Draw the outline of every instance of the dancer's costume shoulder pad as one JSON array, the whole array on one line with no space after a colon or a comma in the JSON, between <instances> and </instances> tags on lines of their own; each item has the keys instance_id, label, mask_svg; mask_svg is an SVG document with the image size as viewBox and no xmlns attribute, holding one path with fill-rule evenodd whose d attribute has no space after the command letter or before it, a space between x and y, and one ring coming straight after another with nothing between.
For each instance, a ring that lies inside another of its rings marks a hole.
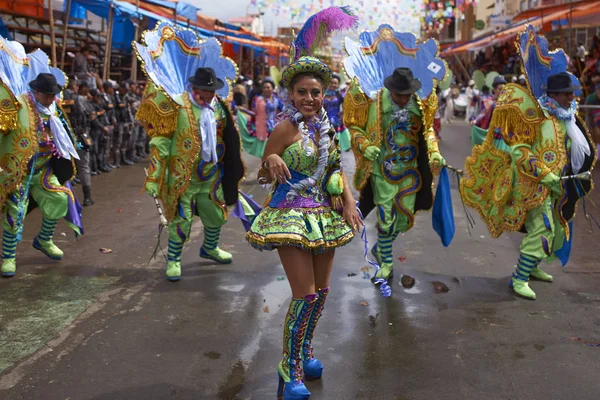
<instances>
[{"instance_id":1,"label":"dancer's costume shoulder pad","mask_svg":"<svg viewBox=\"0 0 600 400\"><path fill-rule=\"evenodd\" d=\"M15 96L7 85L0 81L0 133L5 134L17 128L18 124L18 112L21 106Z\"/></svg>"},{"instance_id":2,"label":"dancer's costume shoulder pad","mask_svg":"<svg viewBox=\"0 0 600 400\"><path fill-rule=\"evenodd\" d=\"M164 136L165 137L171 137L176 130L178 113L179 106L162 90L154 84L153 80L148 80L144 92L141 102L136 115L136 118L146 130L150 137Z\"/></svg>"},{"instance_id":3,"label":"dancer's costume shoulder pad","mask_svg":"<svg viewBox=\"0 0 600 400\"><path fill-rule=\"evenodd\" d=\"M348 127L357 127L363 130L366 128L368 120L368 115L369 107L371 102L361 89L356 78L354 78L351 82L348 90L344 99L344 104L343 123Z\"/></svg>"},{"instance_id":4,"label":"dancer's costume shoulder pad","mask_svg":"<svg viewBox=\"0 0 600 400\"><path fill-rule=\"evenodd\" d=\"M532 144L536 141L541 124L545 118L544 114L536 99L528 89L516 84L508 84L498 98L488 132L500 132L506 144L510 146L520 144Z\"/></svg>"}]
</instances>

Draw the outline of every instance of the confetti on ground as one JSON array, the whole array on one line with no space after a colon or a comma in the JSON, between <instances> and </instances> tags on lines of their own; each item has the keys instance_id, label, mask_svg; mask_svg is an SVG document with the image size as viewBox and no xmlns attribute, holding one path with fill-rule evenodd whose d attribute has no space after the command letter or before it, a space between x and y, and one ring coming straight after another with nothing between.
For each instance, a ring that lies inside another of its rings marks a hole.
<instances>
[{"instance_id":1,"label":"confetti on ground","mask_svg":"<svg viewBox=\"0 0 600 400\"><path fill-rule=\"evenodd\" d=\"M65 232L61 232L60 235L64 237L68 236L67 235Z\"/></svg>"},{"instance_id":2,"label":"confetti on ground","mask_svg":"<svg viewBox=\"0 0 600 400\"><path fill-rule=\"evenodd\" d=\"M117 213L122 213L122 209L120 208L119 207L117 211L119 212Z\"/></svg>"},{"instance_id":3,"label":"confetti on ground","mask_svg":"<svg viewBox=\"0 0 600 400\"><path fill-rule=\"evenodd\" d=\"M352 277L358 275L355 273L351 272L347 274L348 277Z\"/></svg>"},{"instance_id":4,"label":"confetti on ground","mask_svg":"<svg viewBox=\"0 0 600 400\"><path fill-rule=\"evenodd\" d=\"M284 276L279 276L275 279L278 281L282 281L286 279Z\"/></svg>"},{"instance_id":5,"label":"confetti on ground","mask_svg":"<svg viewBox=\"0 0 600 400\"><path fill-rule=\"evenodd\" d=\"M367 306L369 305L368 302L364 301L361 301L360 304L362 306Z\"/></svg>"},{"instance_id":6,"label":"confetti on ground","mask_svg":"<svg viewBox=\"0 0 600 400\"><path fill-rule=\"evenodd\" d=\"M104 254L112 253L113 252L112 249L108 248L100 248L99 251Z\"/></svg>"},{"instance_id":7,"label":"confetti on ground","mask_svg":"<svg viewBox=\"0 0 600 400\"><path fill-rule=\"evenodd\" d=\"M584 344L588 346L595 347L600 347L600 342L595 342L589 341L579 338L573 337L569 337L569 340L574 341L576 341Z\"/></svg>"},{"instance_id":8,"label":"confetti on ground","mask_svg":"<svg viewBox=\"0 0 600 400\"><path fill-rule=\"evenodd\" d=\"M267 306L269 305L265 306L263 310L265 313L269 313L269 306Z\"/></svg>"},{"instance_id":9,"label":"confetti on ground","mask_svg":"<svg viewBox=\"0 0 600 400\"><path fill-rule=\"evenodd\" d=\"M369 279L371 278L370 274L371 268L370 266L365 266L361 268L360 271L363 272L363 279Z\"/></svg>"},{"instance_id":10,"label":"confetti on ground","mask_svg":"<svg viewBox=\"0 0 600 400\"><path fill-rule=\"evenodd\" d=\"M406 257L402 256L398 257L398 258L401 263L404 263L406 261Z\"/></svg>"}]
</instances>

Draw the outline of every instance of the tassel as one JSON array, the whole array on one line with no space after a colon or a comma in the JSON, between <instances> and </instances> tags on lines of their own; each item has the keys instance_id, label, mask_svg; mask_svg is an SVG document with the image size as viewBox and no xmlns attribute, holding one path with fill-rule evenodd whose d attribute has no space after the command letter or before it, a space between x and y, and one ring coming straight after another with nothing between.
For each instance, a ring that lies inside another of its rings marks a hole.
<instances>
[{"instance_id":1,"label":"tassel","mask_svg":"<svg viewBox=\"0 0 600 400\"><path fill-rule=\"evenodd\" d=\"M509 146L520 143L528 144L532 145L537 136L537 133L541 124L541 119L527 120L520 109L513 107L498 107L494 110L491 122L487 132L494 132L499 127L505 141ZM487 138L493 138L493 135L488 135Z\"/></svg>"},{"instance_id":2,"label":"tassel","mask_svg":"<svg viewBox=\"0 0 600 400\"><path fill-rule=\"evenodd\" d=\"M340 213L343 211L344 205L343 199L341 195L337 195L335 196L331 196L331 204L332 208Z\"/></svg>"},{"instance_id":3,"label":"tassel","mask_svg":"<svg viewBox=\"0 0 600 400\"><path fill-rule=\"evenodd\" d=\"M169 136L175 132L177 125L177 119L178 113L176 109L167 112L161 111L159 107L153 101L143 101L140 106L136 115L136 119L140 122L147 131L149 136L154 136L158 135Z\"/></svg>"}]
</instances>

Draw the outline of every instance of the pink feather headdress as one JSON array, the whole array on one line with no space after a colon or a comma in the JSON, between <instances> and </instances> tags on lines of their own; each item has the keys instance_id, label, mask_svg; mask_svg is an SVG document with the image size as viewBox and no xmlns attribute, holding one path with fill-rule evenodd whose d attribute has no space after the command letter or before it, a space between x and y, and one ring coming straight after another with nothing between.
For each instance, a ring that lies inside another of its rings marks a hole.
<instances>
[{"instance_id":1,"label":"pink feather headdress","mask_svg":"<svg viewBox=\"0 0 600 400\"><path fill-rule=\"evenodd\" d=\"M301 30L298 33L291 46L290 53L290 62L296 61L303 56L312 56L316 50L320 47L331 33L335 31L354 29L358 26L358 17L354 15L349 6L342 7L330 7L315 14L308 19Z\"/></svg>"}]
</instances>

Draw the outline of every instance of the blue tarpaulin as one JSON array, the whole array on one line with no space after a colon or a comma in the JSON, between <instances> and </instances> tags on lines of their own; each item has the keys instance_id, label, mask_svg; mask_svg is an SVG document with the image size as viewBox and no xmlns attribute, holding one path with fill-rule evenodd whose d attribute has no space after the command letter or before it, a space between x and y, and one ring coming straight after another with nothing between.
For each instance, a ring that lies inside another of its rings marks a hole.
<instances>
[{"instance_id":1,"label":"blue tarpaulin","mask_svg":"<svg viewBox=\"0 0 600 400\"><path fill-rule=\"evenodd\" d=\"M176 11L178 16L181 16L192 21L196 22L197 16L198 8L190 4L179 2L177 3Z\"/></svg>"},{"instance_id":2,"label":"blue tarpaulin","mask_svg":"<svg viewBox=\"0 0 600 400\"><path fill-rule=\"evenodd\" d=\"M13 40L12 37L9 32L1 17L0 18L0 36L1 36L9 40Z\"/></svg>"},{"instance_id":3,"label":"blue tarpaulin","mask_svg":"<svg viewBox=\"0 0 600 400\"><path fill-rule=\"evenodd\" d=\"M162 0L142 0L146 3L174 10L178 16L181 16L187 19L191 20L195 22L197 17L197 13L200 9L195 6L181 1L175 2L168 1Z\"/></svg>"},{"instance_id":4,"label":"blue tarpaulin","mask_svg":"<svg viewBox=\"0 0 600 400\"><path fill-rule=\"evenodd\" d=\"M121 1L99 0L72 0L70 16L74 18L81 18L79 14L74 15L74 11L80 14L83 9L83 19L85 19L85 10L89 11L103 19L107 19L109 15L109 9L112 2L115 17L113 31L113 48L130 50L135 30L131 18L137 18L146 17L152 21L163 20L164 18L156 14L141 8L136 9L135 5Z\"/></svg>"}]
</instances>

